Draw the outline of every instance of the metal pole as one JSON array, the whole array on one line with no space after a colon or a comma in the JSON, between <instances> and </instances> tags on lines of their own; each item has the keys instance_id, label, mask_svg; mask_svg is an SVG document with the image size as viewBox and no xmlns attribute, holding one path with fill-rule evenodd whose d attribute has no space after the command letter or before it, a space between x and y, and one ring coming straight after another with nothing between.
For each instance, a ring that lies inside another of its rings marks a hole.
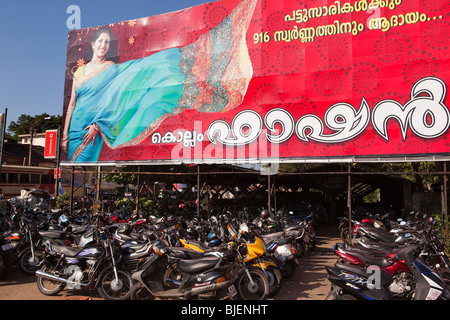
<instances>
[{"instance_id":1,"label":"metal pole","mask_svg":"<svg viewBox=\"0 0 450 320\"><path fill-rule=\"evenodd\" d=\"M0 134L1 139L0 144L0 175L2 170L3 154L4 144L5 136L5 132L7 113L7 109L6 107L4 115L1 118L1 130L2 130Z\"/></svg>"},{"instance_id":2,"label":"metal pole","mask_svg":"<svg viewBox=\"0 0 450 320\"><path fill-rule=\"evenodd\" d=\"M200 217L200 164L198 164L197 167L197 217L201 218Z\"/></svg>"},{"instance_id":3,"label":"metal pole","mask_svg":"<svg viewBox=\"0 0 450 320\"><path fill-rule=\"evenodd\" d=\"M101 179L101 168L99 165L97 168L97 189L96 198L96 202L98 202L100 198Z\"/></svg>"},{"instance_id":4,"label":"metal pole","mask_svg":"<svg viewBox=\"0 0 450 320\"><path fill-rule=\"evenodd\" d=\"M352 218L351 191L351 166L349 162L348 165L348 184L347 201L348 209L349 231L349 240L351 244L352 238L352 231L353 233L352 226Z\"/></svg>"},{"instance_id":5,"label":"metal pole","mask_svg":"<svg viewBox=\"0 0 450 320\"><path fill-rule=\"evenodd\" d=\"M445 231L445 236L446 244L448 244L449 238L448 219L448 211L447 186L448 178L446 174L445 173L443 177L444 187L444 211ZM444 172L447 172L446 160L445 162L444 160Z\"/></svg>"},{"instance_id":6,"label":"metal pole","mask_svg":"<svg viewBox=\"0 0 450 320\"><path fill-rule=\"evenodd\" d=\"M59 125L57 132L56 152L56 157L57 161L56 165L56 169L55 188L55 196L57 197L59 194L59 181L60 167L59 169L60 163L60 136L61 128Z\"/></svg>"},{"instance_id":7,"label":"metal pole","mask_svg":"<svg viewBox=\"0 0 450 320\"><path fill-rule=\"evenodd\" d=\"M34 125L32 125L29 132L30 132L30 142L29 153L28 162L28 166L31 166L32 149L33 143L34 129Z\"/></svg>"},{"instance_id":8,"label":"metal pole","mask_svg":"<svg viewBox=\"0 0 450 320\"><path fill-rule=\"evenodd\" d=\"M140 174L138 174L137 177L137 186L136 203L136 212L138 212L139 206L140 195L139 197L140 190ZM140 172L141 168L142 167L138 166L138 173Z\"/></svg>"},{"instance_id":9,"label":"metal pole","mask_svg":"<svg viewBox=\"0 0 450 320\"><path fill-rule=\"evenodd\" d=\"M268 209L270 216L272 216L271 205L271 187L270 170L270 165L269 163L268 180Z\"/></svg>"},{"instance_id":10,"label":"metal pole","mask_svg":"<svg viewBox=\"0 0 450 320\"><path fill-rule=\"evenodd\" d=\"M71 185L70 202L70 207L69 211L71 216L72 216L73 202L74 186L74 178L75 172L74 174L75 167L72 167L71 180Z\"/></svg>"}]
</instances>

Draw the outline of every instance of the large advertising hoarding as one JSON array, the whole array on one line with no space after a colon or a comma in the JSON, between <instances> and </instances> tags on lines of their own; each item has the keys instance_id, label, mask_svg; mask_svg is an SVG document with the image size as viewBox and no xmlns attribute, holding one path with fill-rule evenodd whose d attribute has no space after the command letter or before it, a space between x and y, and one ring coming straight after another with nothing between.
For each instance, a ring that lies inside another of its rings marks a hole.
<instances>
[{"instance_id":1,"label":"large advertising hoarding","mask_svg":"<svg viewBox=\"0 0 450 320\"><path fill-rule=\"evenodd\" d=\"M450 59L448 53L450 42L450 3L446 1L392 0L327 1L323 0L222 0L170 13L69 32L65 89L64 112L65 121L61 139L63 164L160 163L243 163L347 161L403 161L407 159L445 159L449 154L449 138L450 112L448 107L447 86L450 81Z\"/></svg>"}]
</instances>

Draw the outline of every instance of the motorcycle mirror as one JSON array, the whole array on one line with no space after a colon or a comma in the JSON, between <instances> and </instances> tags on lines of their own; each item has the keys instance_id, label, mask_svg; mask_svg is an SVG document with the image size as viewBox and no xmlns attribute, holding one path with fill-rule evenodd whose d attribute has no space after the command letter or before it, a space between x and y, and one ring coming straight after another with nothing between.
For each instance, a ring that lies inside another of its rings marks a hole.
<instances>
[{"instance_id":1,"label":"motorcycle mirror","mask_svg":"<svg viewBox=\"0 0 450 320\"><path fill-rule=\"evenodd\" d=\"M407 233L403 236L406 238L407 238L411 237L411 233Z\"/></svg>"}]
</instances>

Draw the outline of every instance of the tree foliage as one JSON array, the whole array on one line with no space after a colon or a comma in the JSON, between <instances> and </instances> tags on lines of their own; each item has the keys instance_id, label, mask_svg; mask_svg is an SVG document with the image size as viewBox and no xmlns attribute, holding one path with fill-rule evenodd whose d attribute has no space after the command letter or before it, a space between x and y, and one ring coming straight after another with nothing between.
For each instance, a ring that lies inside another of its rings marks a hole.
<instances>
[{"instance_id":1,"label":"tree foliage","mask_svg":"<svg viewBox=\"0 0 450 320\"><path fill-rule=\"evenodd\" d=\"M7 130L7 137L14 138L12 139L18 140L18 136L24 134L30 134L30 130L34 129L34 133L42 133L48 130L57 129L62 123L62 116L58 115L52 116L46 113L42 113L44 114L34 116L23 114L19 117L17 121L11 121L11 122Z\"/></svg>"},{"instance_id":2,"label":"tree foliage","mask_svg":"<svg viewBox=\"0 0 450 320\"><path fill-rule=\"evenodd\" d=\"M113 182L119 184L125 185L129 184L136 185L137 183L137 176L134 174L126 174L118 172L119 173L109 173L104 175L103 178L106 182Z\"/></svg>"}]
</instances>

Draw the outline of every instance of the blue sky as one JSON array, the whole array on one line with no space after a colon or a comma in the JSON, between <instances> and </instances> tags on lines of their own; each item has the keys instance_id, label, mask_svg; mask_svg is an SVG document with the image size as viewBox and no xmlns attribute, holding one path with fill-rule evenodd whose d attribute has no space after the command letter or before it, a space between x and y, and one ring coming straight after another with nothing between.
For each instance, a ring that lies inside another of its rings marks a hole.
<instances>
[{"instance_id":1,"label":"blue sky","mask_svg":"<svg viewBox=\"0 0 450 320\"><path fill-rule=\"evenodd\" d=\"M11 121L16 121L21 114L38 115L45 112L51 115L62 115L63 106L64 84L68 30L67 21L72 14L67 13L67 9L71 4L80 7L81 28L98 26L175 11L214 1L212 0L107 0L26 0L0 0L0 38L2 43L0 47L0 113L7 109L7 128Z\"/></svg>"}]
</instances>

